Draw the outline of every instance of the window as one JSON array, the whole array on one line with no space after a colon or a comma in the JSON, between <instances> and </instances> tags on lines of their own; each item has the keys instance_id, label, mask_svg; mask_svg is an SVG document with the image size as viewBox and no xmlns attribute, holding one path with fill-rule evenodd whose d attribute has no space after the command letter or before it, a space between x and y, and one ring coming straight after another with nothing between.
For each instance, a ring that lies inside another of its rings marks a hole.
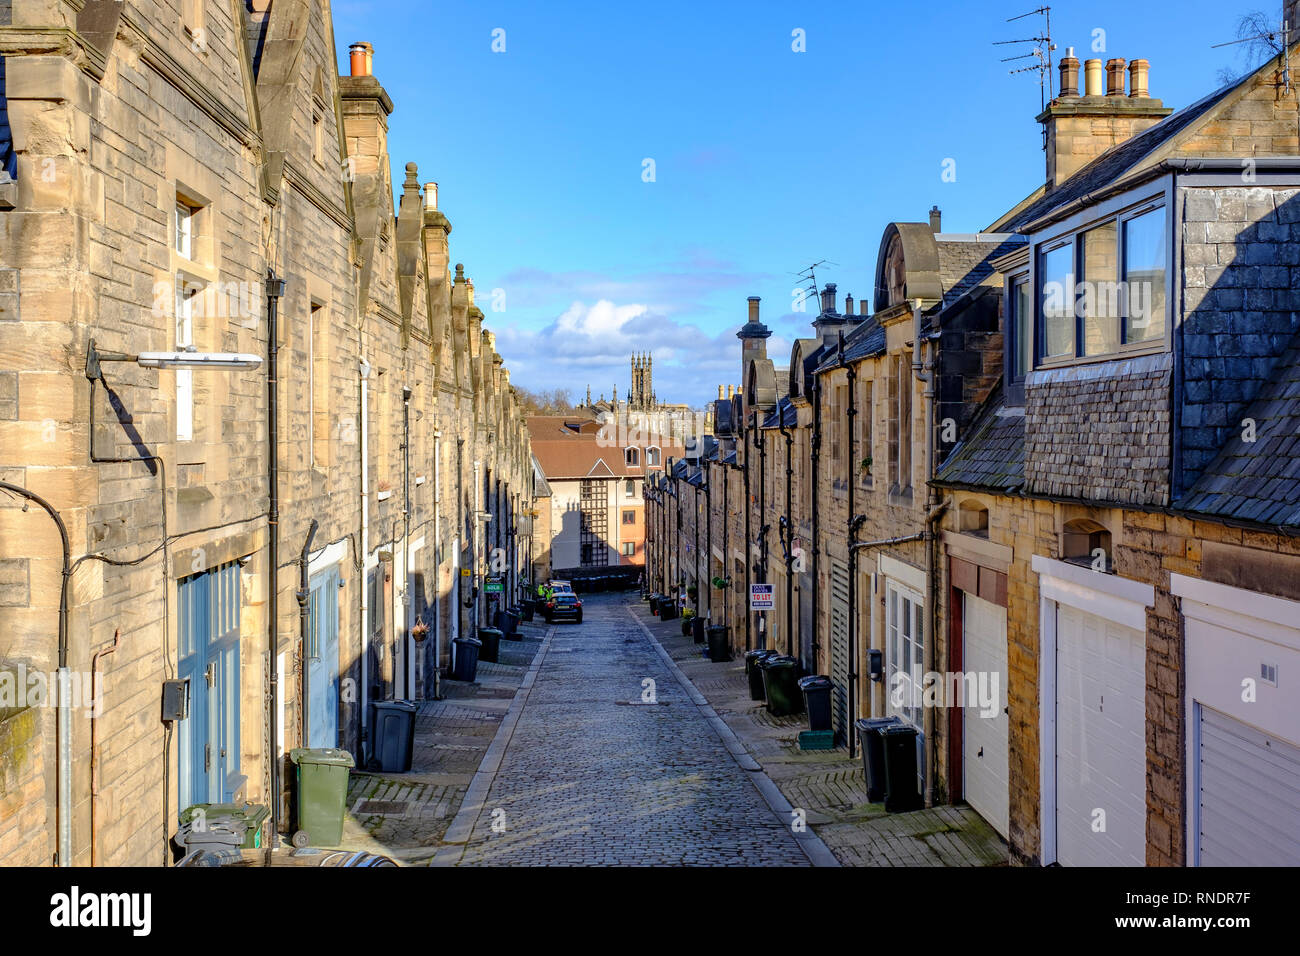
<instances>
[{"instance_id":1,"label":"window","mask_svg":"<svg viewBox=\"0 0 1300 956\"><path fill-rule=\"evenodd\" d=\"M1082 322L1082 353L1088 356L1107 354L1117 351L1119 346L1119 286L1117 273L1118 255L1117 224L1111 221L1081 233L1079 247L1079 298L1075 308Z\"/></svg>"},{"instance_id":2,"label":"window","mask_svg":"<svg viewBox=\"0 0 1300 956\"><path fill-rule=\"evenodd\" d=\"M1011 300L1014 355L1013 359L1014 365L1013 381L1022 381L1031 368L1032 324L1033 309L1028 278L1025 276L1013 281Z\"/></svg>"},{"instance_id":3,"label":"window","mask_svg":"<svg viewBox=\"0 0 1300 956\"><path fill-rule=\"evenodd\" d=\"M177 254L187 259L193 259L193 229L195 212L194 208L178 200L175 206L174 227L174 249Z\"/></svg>"},{"instance_id":4,"label":"window","mask_svg":"<svg viewBox=\"0 0 1300 956\"><path fill-rule=\"evenodd\" d=\"M1075 234L1041 245L1037 257L1038 314L1036 355L1040 361L1055 362L1076 358L1116 355L1131 347L1162 343L1166 329L1166 301L1167 249L1165 209L1162 205L1116 215ZM1028 351L1026 312L1019 282L1013 282L1016 375L1028 370L1034 353Z\"/></svg>"},{"instance_id":5,"label":"window","mask_svg":"<svg viewBox=\"0 0 1300 956\"><path fill-rule=\"evenodd\" d=\"M893 472L891 476L895 487L900 491L910 488L912 479L911 455L912 451L912 377L910 352L899 353L896 363L893 388L895 421L894 430L897 436L895 454L892 458Z\"/></svg>"},{"instance_id":6,"label":"window","mask_svg":"<svg viewBox=\"0 0 1300 956\"><path fill-rule=\"evenodd\" d=\"M1165 331L1165 211L1163 206L1124 220L1124 286L1126 291L1127 305L1124 326L1124 342L1129 343L1163 339Z\"/></svg>"},{"instance_id":7,"label":"window","mask_svg":"<svg viewBox=\"0 0 1300 956\"><path fill-rule=\"evenodd\" d=\"M632 510L626 510L622 512L622 523L625 525L632 525L636 523L636 512Z\"/></svg>"},{"instance_id":8,"label":"window","mask_svg":"<svg viewBox=\"0 0 1300 956\"><path fill-rule=\"evenodd\" d=\"M650 446L645 449L647 466L659 466L661 463L661 451L658 447Z\"/></svg>"},{"instance_id":9,"label":"window","mask_svg":"<svg viewBox=\"0 0 1300 956\"><path fill-rule=\"evenodd\" d=\"M622 550L623 555L628 556L634 556L636 553L636 544L632 542L623 543Z\"/></svg>"},{"instance_id":10,"label":"window","mask_svg":"<svg viewBox=\"0 0 1300 956\"><path fill-rule=\"evenodd\" d=\"M175 280L175 308L176 328L175 337L177 351L183 351L194 348L194 303L200 287L187 281L184 275L178 273ZM175 371L176 420L176 440L181 441L191 441L194 437L194 408L193 369L180 368Z\"/></svg>"},{"instance_id":11,"label":"window","mask_svg":"<svg viewBox=\"0 0 1300 956\"><path fill-rule=\"evenodd\" d=\"M1040 354L1045 359L1074 354L1074 309L1073 292L1074 288L1072 264L1074 243L1068 242L1040 253L1039 262L1040 301L1042 305L1042 343Z\"/></svg>"},{"instance_id":12,"label":"window","mask_svg":"<svg viewBox=\"0 0 1300 956\"><path fill-rule=\"evenodd\" d=\"M625 483L625 489L624 493L626 498L636 498L636 484L635 480L629 479Z\"/></svg>"},{"instance_id":13,"label":"window","mask_svg":"<svg viewBox=\"0 0 1300 956\"><path fill-rule=\"evenodd\" d=\"M312 152L313 160L319 165L324 165L324 126L322 122L322 114L314 109L312 119Z\"/></svg>"},{"instance_id":14,"label":"window","mask_svg":"<svg viewBox=\"0 0 1300 956\"><path fill-rule=\"evenodd\" d=\"M309 353L307 357L309 417L308 440L308 464L318 467L328 467L330 463L330 436L331 418L329 404L330 389L329 370L330 356L326 310L322 304L314 301L310 303L307 334Z\"/></svg>"},{"instance_id":15,"label":"window","mask_svg":"<svg viewBox=\"0 0 1300 956\"><path fill-rule=\"evenodd\" d=\"M861 483L870 484L872 472L872 429L873 407L873 383L869 380L861 382L857 413L855 417L856 442L856 453L858 458L857 471Z\"/></svg>"},{"instance_id":16,"label":"window","mask_svg":"<svg viewBox=\"0 0 1300 956\"><path fill-rule=\"evenodd\" d=\"M920 595L886 578L886 653L887 689L889 712L900 716L920 728L922 723L924 657L923 659L923 607Z\"/></svg>"},{"instance_id":17,"label":"window","mask_svg":"<svg viewBox=\"0 0 1300 956\"><path fill-rule=\"evenodd\" d=\"M833 425L829 430L831 439L831 460L837 463L842 461L842 451L843 433L846 426L847 394L847 386L836 384L832 390L832 403L831 410Z\"/></svg>"},{"instance_id":18,"label":"window","mask_svg":"<svg viewBox=\"0 0 1300 956\"><path fill-rule=\"evenodd\" d=\"M625 456L626 464L630 467L634 467L639 465L639 449L632 447L626 448Z\"/></svg>"}]
</instances>

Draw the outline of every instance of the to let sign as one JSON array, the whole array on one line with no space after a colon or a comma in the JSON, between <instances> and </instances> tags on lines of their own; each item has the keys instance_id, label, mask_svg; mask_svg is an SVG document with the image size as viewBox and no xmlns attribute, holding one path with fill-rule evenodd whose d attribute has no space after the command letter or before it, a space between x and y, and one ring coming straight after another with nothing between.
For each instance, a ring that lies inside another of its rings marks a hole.
<instances>
[{"instance_id":1,"label":"to let sign","mask_svg":"<svg viewBox=\"0 0 1300 956\"><path fill-rule=\"evenodd\" d=\"M774 601L773 584L751 584L750 609L756 611L766 611L774 608Z\"/></svg>"},{"instance_id":2,"label":"to let sign","mask_svg":"<svg viewBox=\"0 0 1300 956\"><path fill-rule=\"evenodd\" d=\"M488 594L502 593L504 589L504 583L500 581L486 581L484 588L484 592Z\"/></svg>"}]
</instances>

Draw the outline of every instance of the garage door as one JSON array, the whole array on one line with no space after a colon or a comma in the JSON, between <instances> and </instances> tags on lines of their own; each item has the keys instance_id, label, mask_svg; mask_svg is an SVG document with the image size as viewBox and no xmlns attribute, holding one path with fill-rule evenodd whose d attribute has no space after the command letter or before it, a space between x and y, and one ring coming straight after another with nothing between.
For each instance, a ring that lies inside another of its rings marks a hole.
<instances>
[{"instance_id":1,"label":"garage door","mask_svg":"<svg viewBox=\"0 0 1300 956\"><path fill-rule=\"evenodd\" d=\"M963 702L963 791L966 801L1005 838L1008 830L1008 750L1006 610L967 593L963 600L964 671L977 676L984 694L992 690L996 679L997 698L995 708L982 708L978 699L972 699L969 683L965 684L967 697Z\"/></svg>"},{"instance_id":2,"label":"garage door","mask_svg":"<svg viewBox=\"0 0 1300 956\"><path fill-rule=\"evenodd\" d=\"M1063 604L1057 604L1057 856L1062 865L1089 866L1144 865L1146 837L1145 675L1144 637L1141 632Z\"/></svg>"},{"instance_id":3,"label":"garage door","mask_svg":"<svg viewBox=\"0 0 1300 956\"><path fill-rule=\"evenodd\" d=\"M1197 769L1198 815L1194 864L1205 866L1300 866L1300 748L1199 704Z\"/></svg>"}]
</instances>

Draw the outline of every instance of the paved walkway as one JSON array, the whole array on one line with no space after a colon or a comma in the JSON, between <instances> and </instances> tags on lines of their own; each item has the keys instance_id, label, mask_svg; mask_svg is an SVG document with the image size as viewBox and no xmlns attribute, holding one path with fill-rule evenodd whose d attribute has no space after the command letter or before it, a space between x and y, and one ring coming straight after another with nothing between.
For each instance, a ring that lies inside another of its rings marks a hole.
<instances>
[{"instance_id":1,"label":"paved walkway","mask_svg":"<svg viewBox=\"0 0 1300 956\"><path fill-rule=\"evenodd\" d=\"M770 716L763 703L750 700L741 651L736 661L715 664L700 655L701 647L681 635L680 620L665 622L650 614L648 606L638 601L624 604L623 611L656 637L792 805L805 811L807 821L842 864L852 866L992 866L1007 864L1007 845L976 812L967 806L941 806L904 814L886 814L882 804L868 804L861 758L849 759L846 747L830 751L799 751L797 733L807 727L805 715L777 718Z\"/></svg>"},{"instance_id":2,"label":"paved walkway","mask_svg":"<svg viewBox=\"0 0 1300 956\"><path fill-rule=\"evenodd\" d=\"M404 863L422 863L434 855L467 794L469 787L545 637L547 626L540 622L520 625L521 641L501 641L498 663L480 662L474 684L446 680L442 681L443 700L418 702L412 772L401 774L355 772L351 775L342 847L384 855Z\"/></svg>"},{"instance_id":3,"label":"paved walkway","mask_svg":"<svg viewBox=\"0 0 1300 956\"><path fill-rule=\"evenodd\" d=\"M584 599L585 623L561 623L552 630L485 760L474 785L433 864L437 865L807 865L811 861L835 863L812 833L793 833L788 805L697 692L681 679L673 662L628 612L631 596L601 595Z\"/></svg>"}]
</instances>

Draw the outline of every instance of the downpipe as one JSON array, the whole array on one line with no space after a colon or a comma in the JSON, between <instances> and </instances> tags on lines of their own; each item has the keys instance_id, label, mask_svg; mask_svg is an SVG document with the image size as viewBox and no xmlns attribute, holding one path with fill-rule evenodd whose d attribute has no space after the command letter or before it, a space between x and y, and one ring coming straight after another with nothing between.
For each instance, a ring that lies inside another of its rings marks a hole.
<instances>
[{"instance_id":1,"label":"downpipe","mask_svg":"<svg viewBox=\"0 0 1300 956\"><path fill-rule=\"evenodd\" d=\"M310 613L309 606L310 589L309 572L309 554L311 545L319 526L318 521L312 518L299 557L299 588L296 594L299 610L299 698L301 733L300 746L307 747L310 739L309 724L308 650L309 646Z\"/></svg>"}]
</instances>

